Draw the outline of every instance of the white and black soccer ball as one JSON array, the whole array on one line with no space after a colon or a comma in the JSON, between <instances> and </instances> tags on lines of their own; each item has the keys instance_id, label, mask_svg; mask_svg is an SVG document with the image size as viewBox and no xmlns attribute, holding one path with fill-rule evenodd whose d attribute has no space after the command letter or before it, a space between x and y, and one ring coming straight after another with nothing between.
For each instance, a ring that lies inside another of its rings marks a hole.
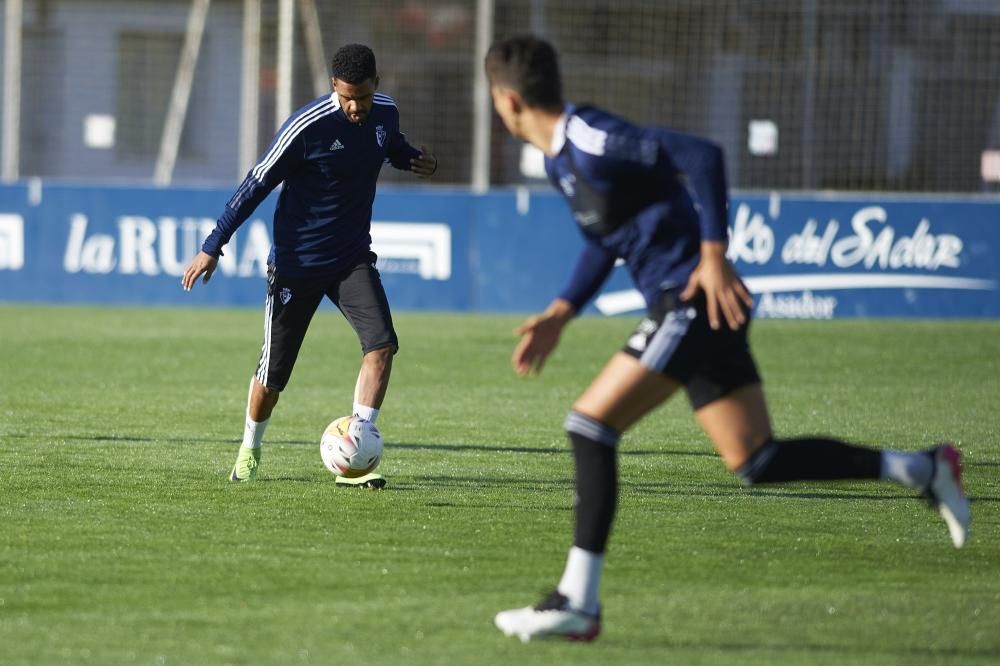
<instances>
[{"instance_id":1,"label":"white and black soccer ball","mask_svg":"<svg viewBox=\"0 0 1000 666\"><path fill-rule=\"evenodd\" d=\"M342 417L335 420L326 427L321 438L320 447L322 461L328 470L335 475L351 478L363 476L375 470L380 463L383 453L383 440L377 428L370 422L355 415Z\"/></svg>"}]
</instances>

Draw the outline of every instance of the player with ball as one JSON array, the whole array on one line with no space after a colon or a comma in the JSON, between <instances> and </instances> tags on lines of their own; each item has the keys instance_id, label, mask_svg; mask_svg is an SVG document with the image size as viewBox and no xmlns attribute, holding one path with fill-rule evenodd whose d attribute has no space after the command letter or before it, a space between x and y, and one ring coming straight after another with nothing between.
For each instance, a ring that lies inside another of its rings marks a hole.
<instances>
[{"instance_id":1,"label":"player with ball","mask_svg":"<svg viewBox=\"0 0 1000 666\"><path fill-rule=\"evenodd\" d=\"M399 112L390 96L376 92L379 81L374 54L367 46L352 43L337 50L332 62L332 93L305 105L284 122L264 155L247 174L182 278L183 289L190 291L200 277L207 283L215 270L223 248L244 221L277 185L284 183L273 217L273 244L268 263L263 346L250 387L243 440L229 479L245 482L257 478L264 432L282 390L287 384L310 321L324 297L336 304L358 336L363 357L355 388L353 414L336 450L324 450L324 462L336 459L339 465L327 464L338 476L337 484L379 488L386 482L377 474L356 474L358 469L374 470L381 457L381 438L374 426L388 386L393 357L399 346L388 303L371 248L371 215L378 177L383 163L429 178L437 169L437 159L425 149L411 146L399 129Z\"/></svg>"}]
</instances>

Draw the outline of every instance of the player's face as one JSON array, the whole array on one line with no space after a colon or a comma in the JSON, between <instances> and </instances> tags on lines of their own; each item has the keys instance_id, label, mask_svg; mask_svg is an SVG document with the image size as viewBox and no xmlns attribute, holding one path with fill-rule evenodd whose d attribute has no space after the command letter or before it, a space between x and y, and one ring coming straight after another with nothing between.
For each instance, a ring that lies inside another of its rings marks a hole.
<instances>
[{"instance_id":1,"label":"player's face","mask_svg":"<svg viewBox=\"0 0 1000 666\"><path fill-rule=\"evenodd\" d=\"M368 115L373 105L373 96L377 88L379 78L375 77L356 84L351 84L335 78L333 80L333 88L338 97L339 102L347 117L352 123L360 124Z\"/></svg>"}]
</instances>

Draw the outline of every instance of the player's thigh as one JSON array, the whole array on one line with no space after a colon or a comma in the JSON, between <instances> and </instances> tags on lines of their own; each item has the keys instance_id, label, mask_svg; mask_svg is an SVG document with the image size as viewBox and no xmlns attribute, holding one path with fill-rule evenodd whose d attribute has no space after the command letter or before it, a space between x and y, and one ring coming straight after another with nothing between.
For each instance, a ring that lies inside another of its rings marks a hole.
<instances>
[{"instance_id":1,"label":"player's thigh","mask_svg":"<svg viewBox=\"0 0 1000 666\"><path fill-rule=\"evenodd\" d=\"M289 379L310 322L323 296L323 290L306 280L284 278L272 267L268 274L268 285L265 303L265 324L264 339L255 375L258 382L269 389L280 391L284 389Z\"/></svg>"},{"instance_id":2,"label":"player's thigh","mask_svg":"<svg viewBox=\"0 0 1000 666\"><path fill-rule=\"evenodd\" d=\"M725 395L702 406L695 411L695 417L713 443L729 469L734 470L743 465L753 451L772 438L772 431L764 394L761 383L755 383L736 388Z\"/></svg>"},{"instance_id":3,"label":"player's thigh","mask_svg":"<svg viewBox=\"0 0 1000 666\"><path fill-rule=\"evenodd\" d=\"M336 304L357 334L362 350L362 354L366 354L373 350L389 347L395 352L398 348L398 339L394 327L387 297L378 272L373 263L369 261L364 261L355 266L349 274L327 292L332 301Z\"/></svg>"},{"instance_id":4,"label":"player's thigh","mask_svg":"<svg viewBox=\"0 0 1000 666\"><path fill-rule=\"evenodd\" d=\"M691 351L698 350L703 356L685 382L685 390L696 417L729 468L735 469L742 465L755 449L771 438L771 426L760 376L749 346L748 325L734 331L725 326L717 330L709 327L699 304L697 316L691 330L697 344L692 345Z\"/></svg>"},{"instance_id":5,"label":"player's thigh","mask_svg":"<svg viewBox=\"0 0 1000 666\"><path fill-rule=\"evenodd\" d=\"M679 383L661 374L653 372L641 364L639 360L624 352L618 352L608 363L574 404L573 409L623 432L652 410L664 402L680 388Z\"/></svg>"},{"instance_id":6,"label":"player's thigh","mask_svg":"<svg viewBox=\"0 0 1000 666\"><path fill-rule=\"evenodd\" d=\"M679 302L675 293L665 293L660 301L640 323L629 337L622 351L614 356L574 405L574 409L611 426L619 431L623 431L668 399L681 387L696 365L684 350L691 345L689 331L695 309Z\"/></svg>"}]
</instances>

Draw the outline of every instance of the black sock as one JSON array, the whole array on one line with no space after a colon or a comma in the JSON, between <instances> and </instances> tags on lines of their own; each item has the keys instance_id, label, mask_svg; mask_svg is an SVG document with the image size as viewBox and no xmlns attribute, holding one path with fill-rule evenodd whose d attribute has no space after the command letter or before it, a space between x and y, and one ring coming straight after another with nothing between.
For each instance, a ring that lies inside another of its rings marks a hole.
<instances>
[{"instance_id":1,"label":"black sock","mask_svg":"<svg viewBox=\"0 0 1000 666\"><path fill-rule=\"evenodd\" d=\"M736 472L745 485L803 480L879 479L881 469L881 454L879 450L848 444L842 441L825 438L800 438L787 440L771 440L755 451L747 461Z\"/></svg>"},{"instance_id":2,"label":"black sock","mask_svg":"<svg viewBox=\"0 0 1000 666\"><path fill-rule=\"evenodd\" d=\"M574 545L593 553L603 553L606 547L615 513L618 492L617 451L615 447L600 443L576 432L569 432L575 458L576 486L575 524Z\"/></svg>"}]
</instances>

